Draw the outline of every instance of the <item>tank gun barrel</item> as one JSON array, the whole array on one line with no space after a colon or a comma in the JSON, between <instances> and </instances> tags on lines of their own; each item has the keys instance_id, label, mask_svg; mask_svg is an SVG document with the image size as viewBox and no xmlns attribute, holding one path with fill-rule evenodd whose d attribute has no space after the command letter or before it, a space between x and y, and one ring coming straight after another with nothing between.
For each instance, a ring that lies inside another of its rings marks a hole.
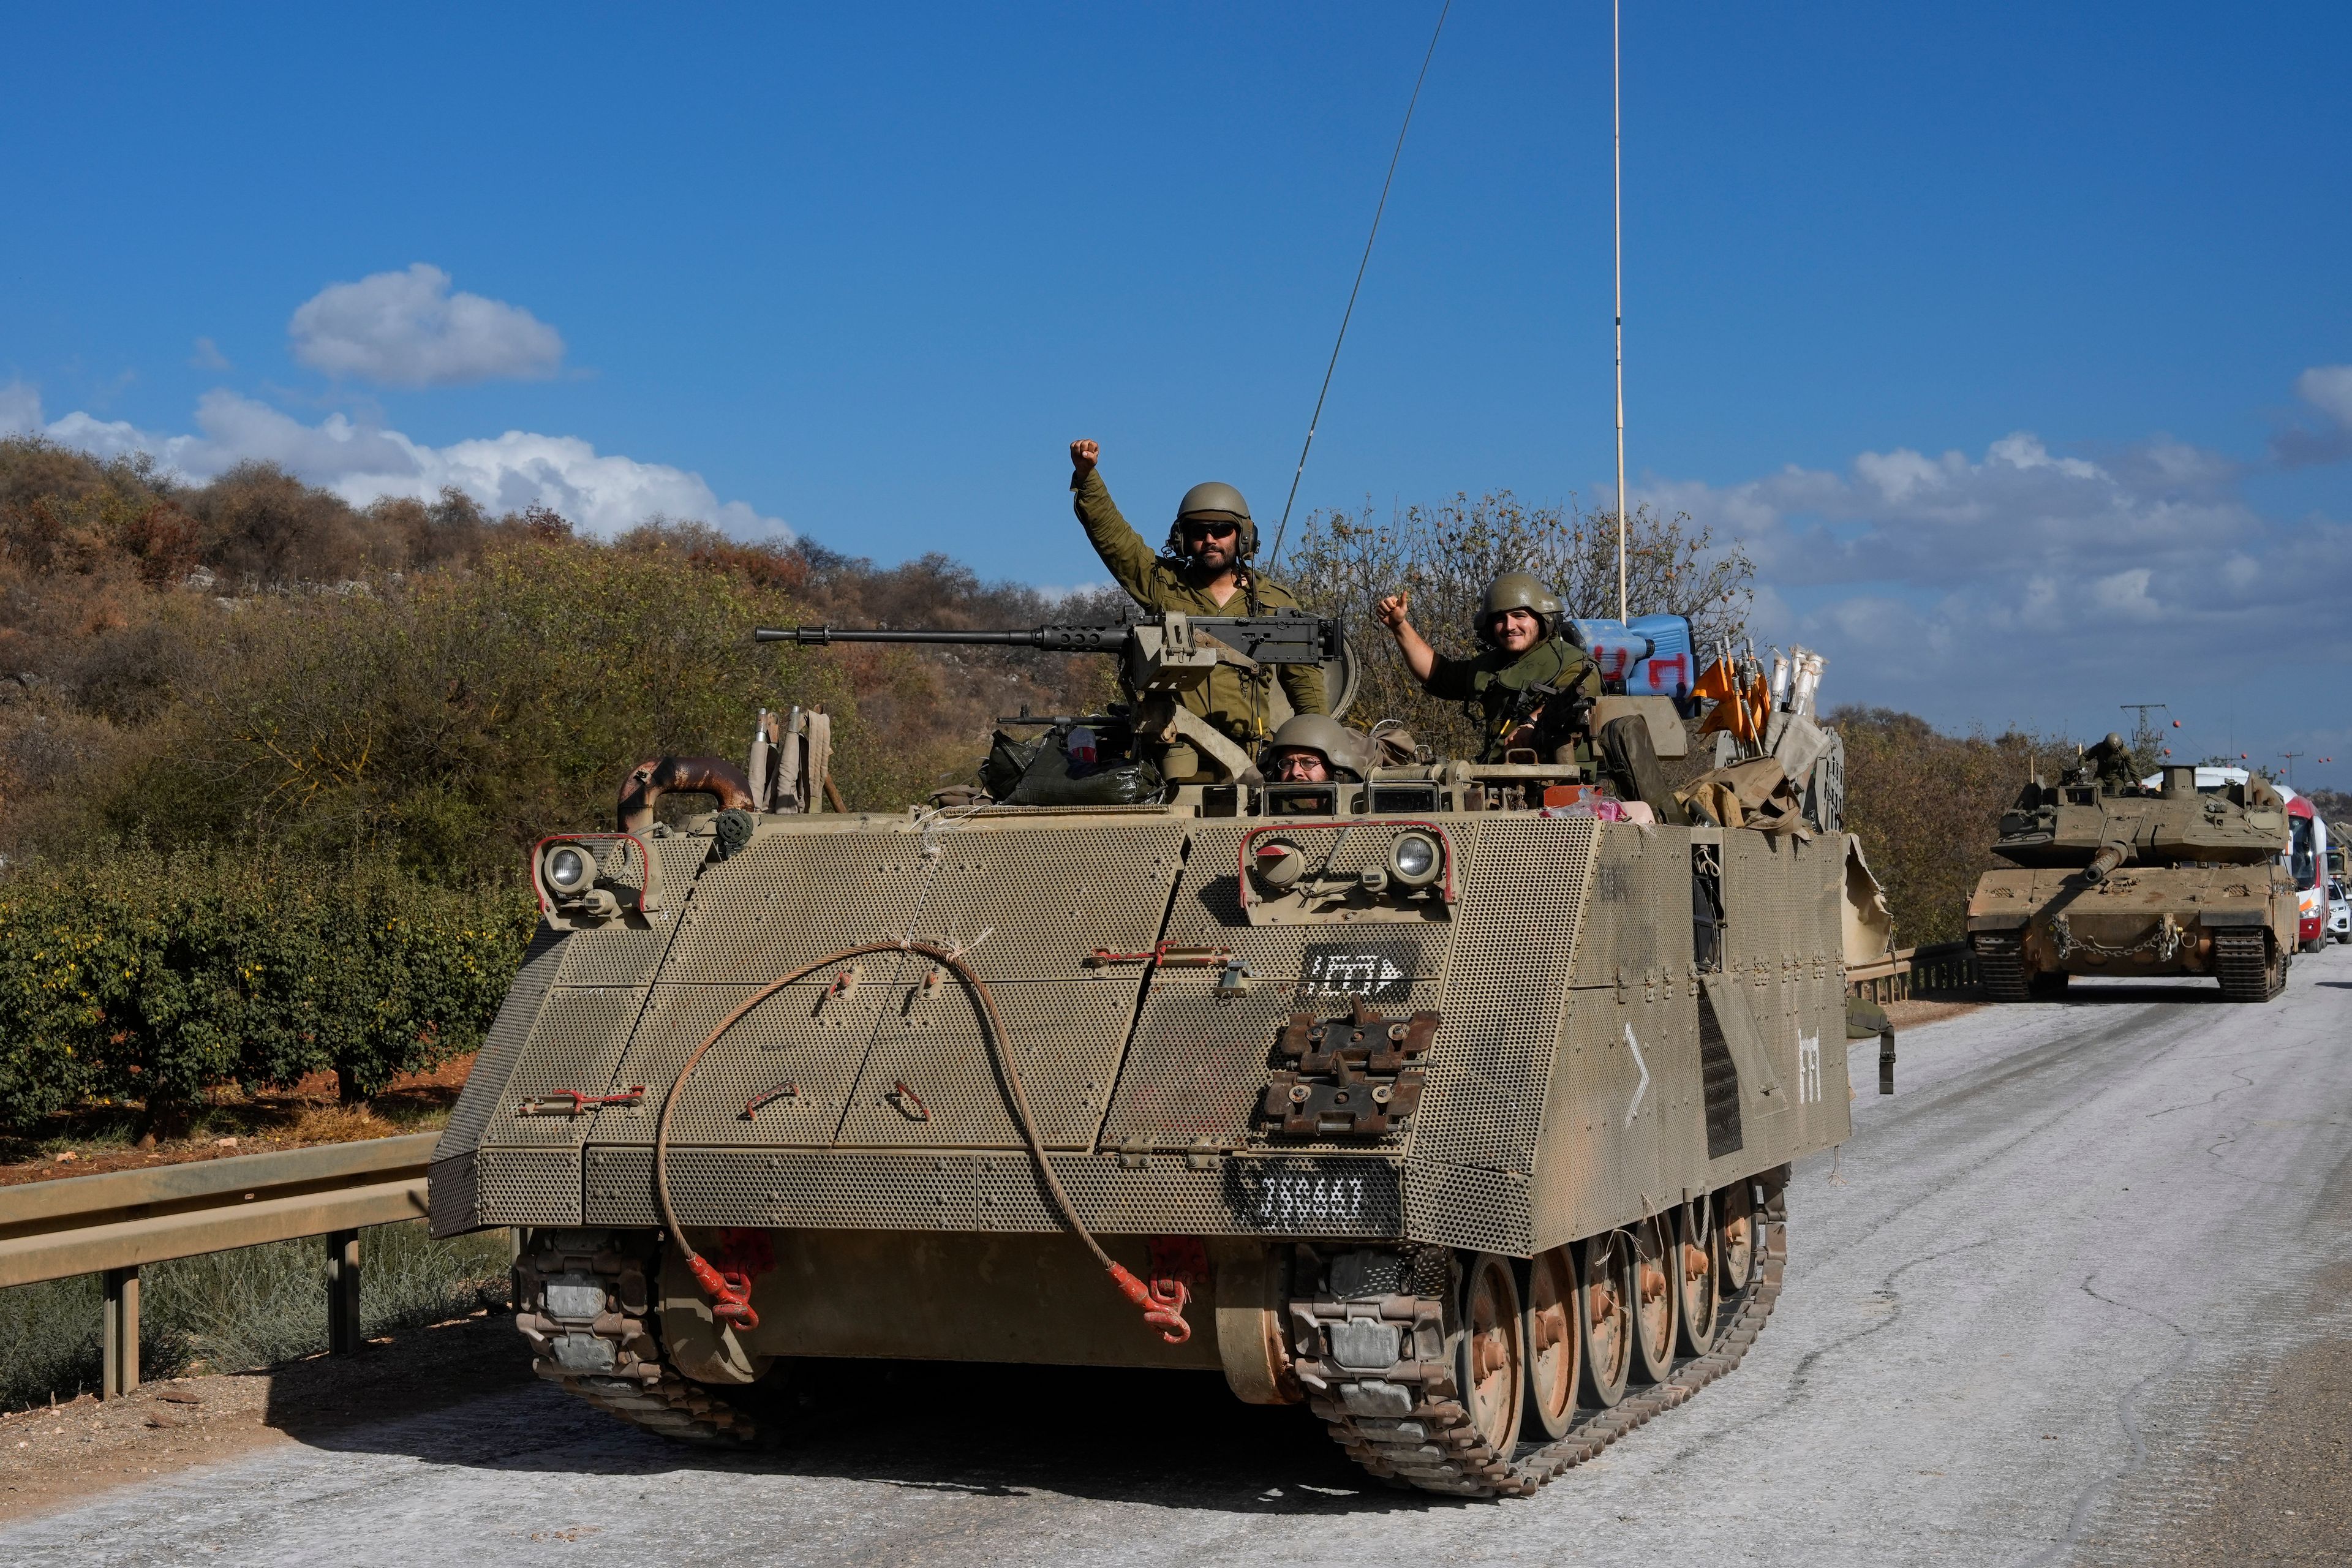
<instances>
[{"instance_id":1,"label":"tank gun barrel","mask_svg":"<svg viewBox=\"0 0 2352 1568\"><path fill-rule=\"evenodd\" d=\"M2130 860L2133 847L2128 842L2110 840L2103 845L2084 870L2084 881L2094 885L2103 883L2115 870Z\"/></svg>"}]
</instances>

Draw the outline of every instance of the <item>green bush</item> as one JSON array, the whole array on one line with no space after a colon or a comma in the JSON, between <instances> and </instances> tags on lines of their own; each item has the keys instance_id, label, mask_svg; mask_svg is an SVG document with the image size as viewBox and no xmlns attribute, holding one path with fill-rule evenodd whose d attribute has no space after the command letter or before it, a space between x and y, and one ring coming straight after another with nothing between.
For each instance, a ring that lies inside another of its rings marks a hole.
<instances>
[{"instance_id":1,"label":"green bush","mask_svg":"<svg viewBox=\"0 0 2352 1568\"><path fill-rule=\"evenodd\" d=\"M208 1087L234 1080L250 1089L290 1084L315 1069L333 1069L347 1101L377 1093L394 1077L478 1047L537 919L527 894L420 883L373 859L338 866L268 856L127 850L81 864L20 868L0 880L0 1125L21 1129L46 1115L92 1100L136 1100L164 1120L196 1105Z\"/></svg>"},{"instance_id":2,"label":"green bush","mask_svg":"<svg viewBox=\"0 0 2352 1568\"><path fill-rule=\"evenodd\" d=\"M549 832L609 827L620 783L638 760L667 753L744 757L758 708L829 701L847 723L847 689L826 661L750 640L753 626L793 618L783 595L671 553L526 542L492 550L469 572L373 581L363 592L248 602L174 682L180 701L153 731L144 761L101 785L101 816L114 837L164 847L264 841L309 858L386 858L415 879L467 884L514 873L530 844Z\"/></svg>"}]
</instances>

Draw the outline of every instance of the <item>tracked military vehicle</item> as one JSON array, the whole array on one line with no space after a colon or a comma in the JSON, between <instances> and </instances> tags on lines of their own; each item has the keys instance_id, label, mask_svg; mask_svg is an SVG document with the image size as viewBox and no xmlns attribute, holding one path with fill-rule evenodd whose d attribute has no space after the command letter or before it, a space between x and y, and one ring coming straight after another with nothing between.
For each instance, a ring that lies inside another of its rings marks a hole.
<instances>
[{"instance_id":1,"label":"tracked military vehicle","mask_svg":"<svg viewBox=\"0 0 2352 1568\"><path fill-rule=\"evenodd\" d=\"M1843 835L1655 826L1568 763L1411 762L1338 783L1172 784L1146 803L824 811L823 714L763 716L749 767L665 760L632 773L618 831L551 837L530 862L545 916L434 1159L430 1205L436 1234L520 1226L517 1320L541 1374L625 1418L677 1437L731 1444L775 1430L762 1390L807 1358L886 1358L1179 1369L1221 1373L1244 1402L1307 1404L1349 1456L1373 1475L1460 1496L1524 1495L1738 1363L1780 1290L1790 1163L1848 1135L1842 933L1853 864ZM1297 645L1162 620L1105 634L1145 687L1206 658L1315 657L1321 631ZM713 795L717 809L661 826L651 808L661 787Z\"/></svg>"},{"instance_id":2,"label":"tracked military vehicle","mask_svg":"<svg viewBox=\"0 0 2352 1568\"><path fill-rule=\"evenodd\" d=\"M2074 974L2130 978L2172 975L2213 976L2230 1001L2265 1002L2282 990L2297 931L2294 880L2281 861L2288 833L2284 802L2258 774L2200 793L2194 766L2166 766L2152 785L2131 780L2120 736L2111 736L2085 755L2089 763L2052 786L2031 781L2001 820L1993 852L2018 868L1986 872L1969 899L1967 925L1984 985L1995 1001L2060 995Z\"/></svg>"}]
</instances>

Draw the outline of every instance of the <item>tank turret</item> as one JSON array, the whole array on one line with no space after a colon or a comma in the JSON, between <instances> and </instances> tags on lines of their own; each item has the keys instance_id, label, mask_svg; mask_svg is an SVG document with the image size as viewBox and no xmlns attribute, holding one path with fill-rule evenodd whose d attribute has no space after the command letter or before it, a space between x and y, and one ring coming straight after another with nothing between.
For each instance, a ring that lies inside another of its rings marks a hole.
<instances>
[{"instance_id":1,"label":"tank turret","mask_svg":"<svg viewBox=\"0 0 2352 1568\"><path fill-rule=\"evenodd\" d=\"M2200 794L2192 766L2167 766L2154 785L2087 776L2089 769L2074 770L2056 786L2031 782L2001 818L1993 853L2022 867L2099 867L2086 880L2099 882L2121 865L2257 864L2281 854L2286 830L2284 805L2272 786L2258 776ZM2104 859L2110 847L2121 847L2119 858Z\"/></svg>"}]
</instances>

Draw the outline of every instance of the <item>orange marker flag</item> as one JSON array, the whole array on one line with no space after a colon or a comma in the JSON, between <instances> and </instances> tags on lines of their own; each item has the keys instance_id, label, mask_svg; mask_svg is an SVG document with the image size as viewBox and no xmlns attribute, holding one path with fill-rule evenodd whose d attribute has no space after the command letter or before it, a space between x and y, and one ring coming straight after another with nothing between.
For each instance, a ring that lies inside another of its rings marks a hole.
<instances>
[{"instance_id":1,"label":"orange marker flag","mask_svg":"<svg viewBox=\"0 0 2352 1568\"><path fill-rule=\"evenodd\" d=\"M1690 691L1694 698L1712 702L1715 706L1700 727L1700 734L1727 730L1737 735L1742 733L1743 715L1735 675L1725 661L1717 660L1704 672Z\"/></svg>"}]
</instances>

